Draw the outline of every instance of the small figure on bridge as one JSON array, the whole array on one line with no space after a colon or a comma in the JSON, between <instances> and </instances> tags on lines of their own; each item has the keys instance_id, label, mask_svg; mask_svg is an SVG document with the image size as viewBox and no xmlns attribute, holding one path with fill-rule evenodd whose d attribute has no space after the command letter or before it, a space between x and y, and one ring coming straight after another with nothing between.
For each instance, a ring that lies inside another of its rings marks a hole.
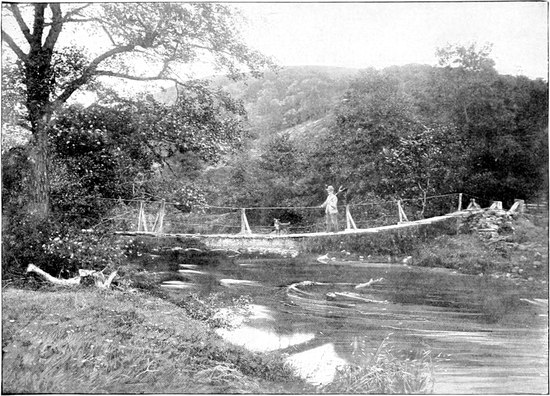
<instances>
[{"instance_id":1,"label":"small figure on bridge","mask_svg":"<svg viewBox=\"0 0 550 396\"><path fill-rule=\"evenodd\" d=\"M281 223L279 219L275 218L274 221L274 222L275 233L278 235L282 232L286 233L289 225L290 225L290 222L285 223Z\"/></svg>"},{"instance_id":2,"label":"small figure on bridge","mask_svg":"<svg viewBox=\"0 0 550 396\"><path fill-rule=\"evenodd\" d=\"M328 194L327 198L324 203L320 206L321 208L325 207L326 221L326 232L338 232L338 211L337 207L338 199L337 195L334 192L333 186L328 186L326 190ZM344 191L341 186L338 192Z\"/></svg>"}]
</instances>

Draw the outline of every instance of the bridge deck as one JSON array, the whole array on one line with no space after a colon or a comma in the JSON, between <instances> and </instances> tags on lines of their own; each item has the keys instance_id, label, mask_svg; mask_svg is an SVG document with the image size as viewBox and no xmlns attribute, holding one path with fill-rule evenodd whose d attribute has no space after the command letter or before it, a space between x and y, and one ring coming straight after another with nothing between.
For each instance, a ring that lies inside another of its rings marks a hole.
<instances>
[{"instance_id":1,"label":"bridge deck","mask_svg":"<svg viewBox=\"0 0 550 396\"><path fill-rule=\"evenodd\" d=\"M353 229L341 231L337 233L317 232L313 233L271 234L244 233L236 234L202 234L180 233L164 233L140 231L118 231L114 233L118 235L136 236L140 235L158 237L172 237L195 238L235 239L239 240L254 239L256 240L261 239L269 240L280 239L296 239L328 236L358 234L376 233L381 231L412 227L423 224L430 224L450 218L463 217L472 212L472 210L463 210L444 215L420 220L405 222L397 224L363 229Z\"/></svg>"}]
</instances>

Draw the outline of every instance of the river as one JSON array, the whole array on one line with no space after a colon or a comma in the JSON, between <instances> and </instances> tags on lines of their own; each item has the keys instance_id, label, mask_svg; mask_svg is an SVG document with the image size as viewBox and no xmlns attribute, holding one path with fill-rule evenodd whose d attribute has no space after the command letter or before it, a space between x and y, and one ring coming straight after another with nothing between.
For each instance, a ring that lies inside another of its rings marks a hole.
<instances>
[{"instance_id":1,"label":"river","mask_svg":"<svg viewBox=\"0 0 550 396\"><path fill-rule=\"evenodd\" d=\"M435 369L434 394L548 393L548 296L544 287L533 287L532 283L513 284L510 280L460 274L446 269L423 268L399 264L369 263L359 261L319 260L314 256L299 256L294 258L234 258L217 265L195 265L190 262L181 262L177 278L165 284L176 294L193 290L202 293L218 292L227 298L249 295L252 302L252 313L248 321L233 330L219 330L220 334L229 341L255 351L279 351L288 355L288 360L310 382L320 384L331 380L337 366L354 361L358 354L371 355L384 341L402 355L423 350L430 350Z\"/></svg>"}]
</instances>

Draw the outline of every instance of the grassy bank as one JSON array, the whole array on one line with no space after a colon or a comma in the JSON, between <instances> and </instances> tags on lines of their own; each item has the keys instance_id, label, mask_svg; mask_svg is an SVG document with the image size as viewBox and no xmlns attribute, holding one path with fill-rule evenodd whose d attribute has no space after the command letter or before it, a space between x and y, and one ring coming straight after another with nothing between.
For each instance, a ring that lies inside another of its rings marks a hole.
<instances>
[{"instance_id":1,"label":"grassy bank","mask_svg":"<svg viewBox=\"0 0 550 396\"><path fill-rule=\"evenodd\" d=\"M433 386L433 365L426 355L419 359L396 357L386 339L375 353L341 368L333 382L316 387L295 376L293 371L277 353L265 354L254 353L229 345L217 336L204 322L193 319L180 307L162 298L157 298L149 293L108 291L91 288L70 289L57 287L47 287L37 290L8 288L3 290L3 344L2 387L4 393L291 393L430 393Z\"/></svg>"},{"instance_id":2,"label":"grassy bank","mask_svg":"<svg viewBox=\"0 0 550 396\"><path fill-rule=\"evenodd\" d=\"M441 235L431 239L422 241L411 252L413 264L421 266L449 268L464 273L482 276L488 275L497 278L506 278L517 281L527 281L544 284L548 283L548 232L547 223L538 224L527 217L520 216L507 222L503 227L490 234L484 231L479 232L468 229L468 223L463 225L466 229L456 235Z\"/></svg>"},{"instance_id":3,"label":"grassy bank","mask_svg":"<svg viewBox=\"0 0 550 396\"><path fill-rule=\"evenodd\" d=\"M46 291L9 289L3 289L3 345L2 388L4 393L279 393L299 393L308 389L307 385L295 376L278 355L256 354L226 344L202 322L192 319L181 309L168 301L138 292L130 293L85 288L74 290L51 288Z\"/></svg>"}]
</instances>

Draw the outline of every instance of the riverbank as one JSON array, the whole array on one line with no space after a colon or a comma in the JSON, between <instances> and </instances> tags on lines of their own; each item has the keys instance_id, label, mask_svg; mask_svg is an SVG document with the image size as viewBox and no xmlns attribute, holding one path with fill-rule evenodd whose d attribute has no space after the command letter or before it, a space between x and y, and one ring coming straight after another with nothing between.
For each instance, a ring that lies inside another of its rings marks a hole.
<instances>
[{"instance_id":1,"label":"riverbank","mask_svg":"<svg viewBox=\"0 0 550 396\"><path fill-rule=\"evenodd\" d=\"M486 210L472 214L459 222L455 219L435 225L424 225L405 230L397 230L380 234L334 238L321 244L311 240L308 250L312 253L323 254L323 261L349 261L384 262L416 266L450 269L458 273L507 279L517 284L530 283L535 287L548 288L548 218L542 220L523 215L511 215L504 211Z\"/></svg>"},{"instance_id":2,"label":"riverbank","mask_svg":"<svg viewBox=\"0 0 550 396\"><path fill-rule=\"evenodd\" d=\"M7 288L3 289L3 342L2 389L7 394L36 393L228 393L283 394L330 393L403 393L408 389L418 393L431 393L434 384L433 365L429 351L421 351L422 355L414 359L395 356L384 340L374 355L366 355L358 361L341 367L333 382L313 385L297 375L296 369L285 361L288 356L276 352L255 353L228 343L216 334L203 311L203 320L194 319L181 305L170 302L162 292L156 292L99 290L95 288L73 288L45 286L39 290Z\"/></svg>"},{"instance_id":3,"label":"riverbank","mask_svg":"<svg viewBox=\"0 0 550 396\"><path fill-rule=\"evenodd\" d=\"M257 354L227 344L204 323L191 318L178 306L164 299L140 292L103 291L91 288L70 289L57 287L48 287L41 290L4 289L2 293L3 348L2 387L5 393L300 393L313 389L296 376L277 354Z\"/></svg>"}]
</instances>

